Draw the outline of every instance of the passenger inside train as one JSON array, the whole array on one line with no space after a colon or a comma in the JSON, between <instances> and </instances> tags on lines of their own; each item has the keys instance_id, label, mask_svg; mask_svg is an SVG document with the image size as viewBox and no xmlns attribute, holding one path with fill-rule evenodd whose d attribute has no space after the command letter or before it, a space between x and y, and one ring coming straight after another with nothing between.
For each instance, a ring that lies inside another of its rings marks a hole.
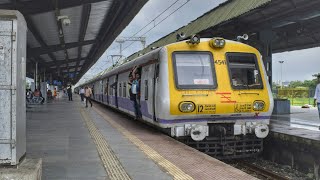
<instances>
[{"instance_id":1,"label":"passenger inside train","mask_svg":"<svg viewBox=\"0 0 320 180\"><path fill-rule=\"evenodd\" d=\"M261 89L262 87L261 80L261 76L259 72L257 61L255 56L251 54L239 54L235 53L233 54L228 54L228 57L230 73L232 79L231 80L233 88L237 89L241 88L256 89Z\"/></svg>"}]
</instances>

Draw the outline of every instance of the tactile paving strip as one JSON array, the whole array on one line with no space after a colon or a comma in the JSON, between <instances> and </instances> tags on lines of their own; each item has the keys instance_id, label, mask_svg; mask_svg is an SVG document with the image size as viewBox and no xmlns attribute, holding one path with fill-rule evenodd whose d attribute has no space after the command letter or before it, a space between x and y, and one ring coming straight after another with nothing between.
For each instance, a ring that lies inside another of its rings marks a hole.
<instances>
[{"instance_id":1,"label":"tactile paving strip","mask_svg":"<svg viewBox=\"0 0 320 180\"><path fill-rule=\"evenodd\" d=\"M141 150L151 159L165 169L168 173L172 175L174 179L179 180L193 180L193 178L184 172L179 168L175 165L163 157L158 153L150 147L144 143L120 125L115 122L107 115L103 113L99 110L96 108L93 109L107 121L115 128L118 130L127 138Z\"/></svg>"},{"instance_id":2,"label":"tactile paving strip","mask_svg":"<svg viewBox=\"0 0 320 180\"><path fill-rule=\"evenodd\" d=\"M96 146L101 159L105 169L109 176L111 180L129 180L131 179L127 173L114 153L108 143L104 136L102 135L96 127L95 124L87 113L82 107L80 111L92 137Z\"/></svg>"}]
</instances>

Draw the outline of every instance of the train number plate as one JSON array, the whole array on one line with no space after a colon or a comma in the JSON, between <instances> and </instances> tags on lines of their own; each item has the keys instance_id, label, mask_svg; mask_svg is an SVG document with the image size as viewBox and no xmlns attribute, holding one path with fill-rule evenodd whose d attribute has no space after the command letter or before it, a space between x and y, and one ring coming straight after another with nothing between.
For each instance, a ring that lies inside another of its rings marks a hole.
<instances>
[{"instance_id":1,"label":"train number plate","mask_svg":"<svg viewBox=\"0 0 320 180\"><path fill-rule=\"evenodd\" d=\"M198 104L197 107L197 113L213 114L217 113L216 112L216 104Z\"/></svg>"}]
</instances>

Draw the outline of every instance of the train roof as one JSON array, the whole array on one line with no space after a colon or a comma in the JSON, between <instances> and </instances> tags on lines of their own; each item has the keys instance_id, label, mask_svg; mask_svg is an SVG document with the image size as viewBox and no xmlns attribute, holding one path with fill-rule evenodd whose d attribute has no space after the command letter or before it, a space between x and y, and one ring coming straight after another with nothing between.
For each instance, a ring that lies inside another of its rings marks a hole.
<instances>
[{"instance_id":1,"label":"train roof","mask_svg":"<svg viewBox=\"0 0 320 180\"><path fill-rule=\"evenodd\" d=\"M131 67L137 66L148 62L148 61L157 59L158 58L158 54L162 47L158 48L156 48L156 49L138 57L132 60L129 60L125 61L117 66L113 67L111 66L101 73L100 73L94 77L90 80L78 86L82 86L88 84L89 84L95 81L100 80L111 75L116 74L125 70Z\"/></svg>"},{"instance_id":2,"label":"train roof","mask_svg":"<svg viewBox=\"0 0 320 180\"><path fill-rule=\"evenodd\" d=\"M165 47L170 46L176 44L182 43L187 41L189 40L182 40L184 41L180 41L168 44L162 47L154 47L155 49L149 52L138 57L133 59L129 58L130 59L125 59L122 63L115 66L116 67L111 66L88 81L78 86L82 86L88 84L89 84L98 80L105 79L103 78L108 77L111 75L116 74L125 70L132 67L140 65L146 63L151 60L156 60L158 57L160 51ZM226 42L237 43L249 46L251 47L252 46L236 41L230 40L226 40ZM213 38L202 38L201 37L200 42L206 42L212 39Z\"/></svg>"}]
</instances>

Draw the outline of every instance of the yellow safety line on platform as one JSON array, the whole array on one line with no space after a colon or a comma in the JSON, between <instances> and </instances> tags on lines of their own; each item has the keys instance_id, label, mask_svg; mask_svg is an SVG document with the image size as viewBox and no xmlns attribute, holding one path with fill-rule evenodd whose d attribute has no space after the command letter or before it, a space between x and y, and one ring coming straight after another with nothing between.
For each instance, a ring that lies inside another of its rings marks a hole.
<instances>
[{"instance_id":1,"label":"yellow safety line on platform","mask_svg":"<svg viewBox=\"0 0 320 180\"><path fill-rule=\"evenodd\" d=\"M179 168L175 165L163 157L149 146L144 143L143 142L120 125L114 121L113 122L112 118L105 114L101 112L101 111L94 107L94 110L99 114L115 128L118 130L141 150L151 159L157 163L162 167L177 180L193 180L193 178L184 172Z\"/></svg>"},{"instance_id":2,"label":"yellow safety line on platform","mask_svg":"<svg viewBox=\"0 0 320 180\"><path fill-rule=\"evenodd\" d=\"M91 118L83 108L81 108L80 111L92 137L96 146L101 159L105 169L109 176L111 180L129 180L131 179L124 169L120 162L112 150L104 136L100 133L95 124Z\"/></svg>"}]
</instances>

